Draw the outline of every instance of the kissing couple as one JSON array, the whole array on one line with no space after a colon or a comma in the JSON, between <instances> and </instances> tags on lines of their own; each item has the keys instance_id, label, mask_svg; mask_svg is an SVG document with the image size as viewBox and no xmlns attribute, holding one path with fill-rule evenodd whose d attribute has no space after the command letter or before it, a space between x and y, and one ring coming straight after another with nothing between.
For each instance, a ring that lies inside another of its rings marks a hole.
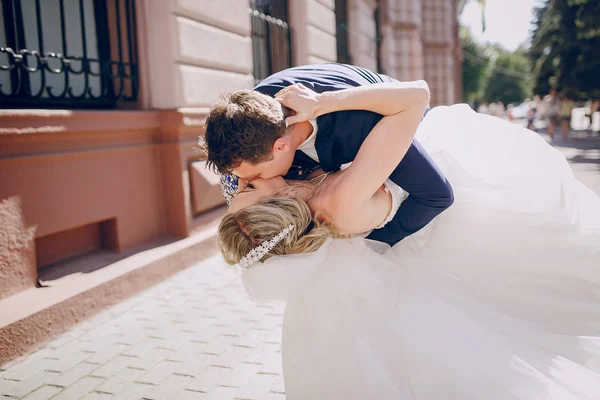
<instances>
[{"instance_id":1,"label":"kissing couple","mask_svg":"<svg viewBox=\"0 0 600 400\"><path fill-rule=\"evenodd\" d=\"M476 113L465 104L429 108L429 89L425 81L401 82L359 67L339 64L319 64L292 68L272 75L253 89L226 94L208 113L204 143L209 165L222 174L223 191L230 209L219 225L219 247L227 263L240 265L243 284L254 301L285 301L282 347L284 379L287 399L342 399L463 400L600 399L600 198L576 179L563 155L532 131L497 118Z\"/></svg>"}]
</instances>

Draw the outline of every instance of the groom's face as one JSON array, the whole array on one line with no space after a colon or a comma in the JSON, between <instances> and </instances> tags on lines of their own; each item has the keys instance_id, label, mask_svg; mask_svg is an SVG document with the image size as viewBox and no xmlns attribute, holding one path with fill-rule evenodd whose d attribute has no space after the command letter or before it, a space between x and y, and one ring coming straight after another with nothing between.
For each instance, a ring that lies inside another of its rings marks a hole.
<instances>
[{"instance_id":1,"label":"groom's face","mask_svg":"<svg viewBox=\"0 0 600 400\"><path fill-rule=\"evenodd\" d=\"M254 164L244 161L236 168L232 172L239 177L251 181L257 178L264 179L269 179L278 176L282 176L286 174L291 167L294 157L295 152L290 143L289 137L283 136L275 141L273 145L273 151L270 158L258 164Z\"/></svg>"}]
</instances>

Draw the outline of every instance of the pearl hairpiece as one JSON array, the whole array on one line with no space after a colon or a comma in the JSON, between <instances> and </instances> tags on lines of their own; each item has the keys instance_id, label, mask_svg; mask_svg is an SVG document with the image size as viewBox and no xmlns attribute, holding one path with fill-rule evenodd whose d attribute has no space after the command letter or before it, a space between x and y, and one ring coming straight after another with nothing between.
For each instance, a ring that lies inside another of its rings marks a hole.
<instances>
[{"instance_id":1,"label":"pearl hairpiece","mask_svg":"<svg viewBox=\"0 0 600 400\"><path fill-rule=\"evenodd\" d=\"M294 225L290 224L289 226L285 228L278 234L254 248L245 256L240 260L239 265L242 268L248 268L259 261L294 229Z\"/></svg>"}]
</instances>

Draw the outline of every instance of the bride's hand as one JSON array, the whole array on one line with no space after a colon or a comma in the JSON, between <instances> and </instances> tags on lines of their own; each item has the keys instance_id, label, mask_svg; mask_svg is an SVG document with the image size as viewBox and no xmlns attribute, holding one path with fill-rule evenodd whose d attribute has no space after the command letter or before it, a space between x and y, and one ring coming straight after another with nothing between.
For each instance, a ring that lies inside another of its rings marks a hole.
<instances>
[{"instance_id":1,"label":"bride's hand","mask_svg":"<svg viewBox=\"0 0 600 400\"><path fill-rule=\"evenodd\" d=\"M282 105L291 109L297 113L286 118L286 126L289 126L293 124L314 119L322 114L319 100L320 95L300 83L296 83L283 89L275 95L275 100L279 101Z\"/></svg>"}]
</instances>

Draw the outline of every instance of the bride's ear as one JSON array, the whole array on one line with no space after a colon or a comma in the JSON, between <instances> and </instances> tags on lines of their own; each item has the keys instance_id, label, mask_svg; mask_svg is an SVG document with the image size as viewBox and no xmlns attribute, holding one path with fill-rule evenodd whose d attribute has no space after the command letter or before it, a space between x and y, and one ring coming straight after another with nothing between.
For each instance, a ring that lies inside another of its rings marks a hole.
<instances>
[{"instance_id":1,"label":"bride's ear","mask_svg":"<svg viewBox=\"0 0 600 400\"><path fill-rule=\"evenodd\" d=\"M317 211L314 215L313 219L317 222L322 225L328 226L332 226L333 224L333 220L331 216L327 213L322 211Z\"/></svg>"}]
</instances>

